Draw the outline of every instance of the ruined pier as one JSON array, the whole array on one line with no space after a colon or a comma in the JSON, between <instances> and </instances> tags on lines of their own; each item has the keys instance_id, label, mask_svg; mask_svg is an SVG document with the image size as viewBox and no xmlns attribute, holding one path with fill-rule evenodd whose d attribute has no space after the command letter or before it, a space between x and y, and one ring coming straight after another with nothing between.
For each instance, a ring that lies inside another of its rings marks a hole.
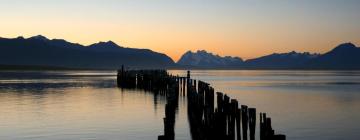
<instances>
[{"instance_id":1,"label":"ruined pier","mask_svg":"<svg viewBox=\"0 0 360 140\"><path fill-rule=\"evenodd\" d=\"M215 92L214 88L207 83L202 81L198 81L190 78L190 70L185 77L170 75L166 70L125 70L122 68L117 75L117 83L119 87L124 88L146 90L166 97L164 124L164 134L158 136L158 140L175 140L175 126L176 110L178 106L178 100L179 96L187 96L188 120L190 127L190 132L193 140L255 140L256 120L258 115L260 129L259 140L285 140L287 136L280 134L276 134L271 125L271 119L264 113L257 114L255 109L239 103L236 99L232 99L226 94L219 92Z\"/></svg>"}]
</instances>

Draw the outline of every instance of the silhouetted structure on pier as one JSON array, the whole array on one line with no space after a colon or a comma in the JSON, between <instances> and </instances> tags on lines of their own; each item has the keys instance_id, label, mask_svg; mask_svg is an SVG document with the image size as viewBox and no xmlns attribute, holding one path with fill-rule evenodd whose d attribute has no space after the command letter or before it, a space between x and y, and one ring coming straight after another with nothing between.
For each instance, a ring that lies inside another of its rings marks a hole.
<instances>
[{"instance_id":1,"label":"silhouetted structure on pier","mask_svg":"<svg viewBox=\"0 0 360 140\"><path fill-rule=\"evenodd\" d=\"M174 140L175 136L175 132L174 131L176 110L178 106L178 99L179 95L183 96L187 96L188 108L188 120L189 122L191 135L193 140L255 140L256 118L256 108L249 108L245 105L239 106L237 99L231 99L227 95L220 92L216 92L216 101L217 105L215 109L214 89L209 84L202 81L197 81L190 78L190 72L189 70L186 77L182 77L169 75L165 70L125 70L123 69L118 71L118 86L125 88L136 88L151 91L155 94L165 95L167 99L167 103L165 107L164 130L164 135L159 135L158 140ZM260 140L286 140L286 135L276 135L271 125L271 119L267 117L265 113L260 113Z\"/></svg>"}]
</instances>

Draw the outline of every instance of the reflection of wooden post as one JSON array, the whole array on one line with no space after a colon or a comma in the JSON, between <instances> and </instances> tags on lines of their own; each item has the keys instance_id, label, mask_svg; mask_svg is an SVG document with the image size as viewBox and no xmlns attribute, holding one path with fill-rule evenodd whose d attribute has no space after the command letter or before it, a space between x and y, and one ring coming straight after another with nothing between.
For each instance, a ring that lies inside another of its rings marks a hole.
<instances>
[{"instance_id":1,"label":"reflection of wooden post","mask_svg":"<svg viewBox=\"0 0 360 140\"><path fill-rule=\"evenodd\" d=\"M268 118L266 115L266 113L260 113L260 140L286 140L286 136L284 135L280 135L282 134L275 135L275 133L273 129L272 130L271 122L271 118Z\"/></svg>"},{"instance_id":2,"label":"reflection of wooden post","mask_svg":"<svg viewBox=\"0 0 360 140\"><path fill-rule=\"evenodd\" d=\"M182 82L183 94L185 97L186 91L186 81L185 77L182 77Z\"/></svg>"},{"instance_id":3,"label":"reflection of wooden post","mask_svg":"<svg viewBox=\"0 0 360 140\"><path fill-rule=\"evenodd\" d=\"M267 139L272 137L274 134L274 130L272 128L271 122L271 118L266 118L265 127L266 125L266 135Z\"/></svg>"},{"instance_id":4,"label":"reflection of wooden post","mask_svg":"<svg viewBox=\"0 0 360 140\"><path fill-rule=\"evenodd\" d=\"M179 88L179 84L177 80L175 80L179 78L175 78L171 76L170 75L170 80L169 77L162 77L161 79L155 80L156 82L155 86L160 89L160 92L165 94L167 101L165 108L164 128L164 135L158 137L158 140L174 140L175 138L175 124L176 114L176 110L178 106Z\"/></svg>"},{"instance_id":5,"label":"reflection of wooden post","mask_svg":"<svg viewBox=\"0 0 360 140\"><path fill-rule=\"evenodd\" d=\"M273 138L273 140L286 140L286 136L281 134L277 134L279 135L274 135Z\"/></svg>"},{"instance_id":6,"label":"reflection of wooden post","mask_svg":"<svg viewBox=\"0 0 360 140\"><path fill-rule=\"evenodd\" d=\"M158 137L159 140L173 140L175 136L174 127L175 127L176 109L178 105L178 98L179 94L185 95L187 92L188 104L188 116L192 138L195 140L218 140L222 139L227 140L242 140L248 140L248 128L249 130L250 140L255 140L256 118L256 108L249 108L243 104L240 109L237 100L233 99L223 93L217 92L217 108L214 110L214 89L207 83L190 79L190 71L187 71L187 77L170 76L165 70L125 70L123 65L119 71L118 69L117 78L120 87L133 89L131 88L143 89L147 91L152 91L156 95L164 95L167 99L167 103L165 107L164 128L164 135ZM260 113L260 140L286 140L286 135L275 135L271 125L271 119L266 117L266 113Z\"/></svg>"}]
</instances>

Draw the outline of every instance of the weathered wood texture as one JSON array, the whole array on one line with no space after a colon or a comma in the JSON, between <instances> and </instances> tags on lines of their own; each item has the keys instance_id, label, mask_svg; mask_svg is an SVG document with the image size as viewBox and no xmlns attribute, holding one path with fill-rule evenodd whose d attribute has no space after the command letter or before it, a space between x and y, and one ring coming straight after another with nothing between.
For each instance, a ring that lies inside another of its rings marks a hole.
<instances>
[{"instance_id":1,"label":"weathered wood texture","mask_svg":"<svg viewBox=\"0 0 360 140\"><path fill-rule=\"evenodd\" d=\"M216 109L215 106L215 95L214 90L208 83L191 79L189 70L186 77L173 76L169 74L164 70L125 70L122 68L118 73L117 78L118 86L124 88L134 88L154 92L152 93L166 96L167 102L165 107L164 130L164 134L158 137L159 140L175 140L175 124L176 112L178 105L178 96L186 96L187 98L188 121L189 121L191 135L193 140L249 140L255 140L256 118L256 108L249 108L245 105L240 105L236 99L230 99L230 97L223 93L219 92L216 93ZM276 135L271 125L271 119L267 117L265 113L260 113L260 140L286 140L286 135Z\"/></svg>"}]
</instances>

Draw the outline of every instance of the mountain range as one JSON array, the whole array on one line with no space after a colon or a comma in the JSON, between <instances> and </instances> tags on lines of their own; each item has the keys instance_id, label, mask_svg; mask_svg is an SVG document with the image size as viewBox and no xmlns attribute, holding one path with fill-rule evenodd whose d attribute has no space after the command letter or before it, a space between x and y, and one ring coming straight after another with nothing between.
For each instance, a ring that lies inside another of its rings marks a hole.
<instances>
[{"instance_id":1,"label":"mountain range","mask_svg":"<svg viewBox=\"0 0 360 140\"><path fill-rule=\"evenodd\" d=\"M70 68L81 69L117 69L124 65L133 68L161 68L194 69L200 68L203 69L350 69L360 69L360 48L351 43L347 43L341 44L328 52L323 54L313 54L308 52L300 53L294 51L287 53L275 53L257 58L245 60L239 57L224 56L224 57L202 50L194 52L188 51L175 63L171 58L164 54L147 49L126 48L111 41L94 43L88 46L69 42L63 39L49 39L44 36L39 35L28 38L21 37L13 38L0 38L0 69L4 68L9 69L14 66L17 68L30 68L34 66L39 69L46 67L53 69L66 69Z\"/></svg>"},{"instance_id":2,"label":"mountain range","mask_svg":"<svg viewBox=\"0 0 360 140\"><path fill-rule=\"evenodd\" d=\"M159 53L146 49L138 49L122 47L111 41L105 42L101 42L86 46L76 43L72 43L62 39L53 39L51 40L43 36L40 35L28 38L19 37L15 38L0 38L0 65L43 66L89 69L115 69L119 68L123 65L134 68L162 68L173 67L175 64L171 58L164 54Z\"/></svg>"},{"instance_id":3,"label":"mountain range","mask_svg":"<svg viewBox=\"0 0 360 140\"><path fill-rule=\"evenodd\" d=\"M345 43L339 45L332 50L326 53L322 54L312 54L308 52L300 53L294 51L287 53L275 53L257 58L254 59L244 60L238 57L233 57L227 56L223 57L209 53L203 50L195 52L188 51L183 55L177 63L183 67L190 68L195 68L216 69L220 68L231 69L350 69L348 70L356 69L360 69L360 48L351 43Z\"/></svg>"},{"instance_id":4,"label":"mountain range","mask_svg":"<svg viewBox=\"0 0 360 140\"><path fill-rule=\"evenodd\" d=\"M194 52L189 51L184 54L177 63L178 65L192 67L211 68L224 68L228 67L241 65L243 64L243 60L242 59L238 57L234 57L228 56L222 57L218 55L215 55L204 50L199 50L199 51L192 53Z\"/></svg>"}]
</instances>

